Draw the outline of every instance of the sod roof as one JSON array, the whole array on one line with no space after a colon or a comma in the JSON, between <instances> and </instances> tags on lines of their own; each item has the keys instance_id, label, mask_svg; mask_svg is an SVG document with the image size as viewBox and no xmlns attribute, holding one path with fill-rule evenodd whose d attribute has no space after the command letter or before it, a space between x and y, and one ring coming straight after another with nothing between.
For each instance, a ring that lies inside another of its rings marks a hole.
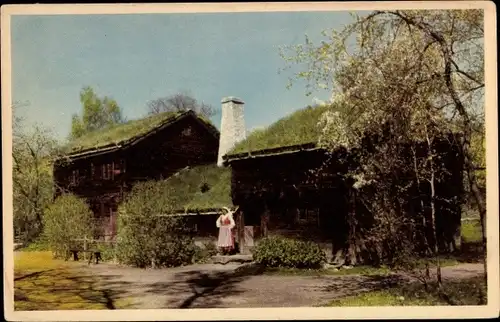
<instances>
[{"instance_id":1,"label":"sod roof","mask_svg":"<svg viewBox=\"0 0 500 322\"><path fill-rule=\"evenodd\" d=\"M309 106L299 110L281 119L262 130L257 130L253 132L244 140L236 145L226 156L233 156L244 153L248 153L271 149L291 147L309 144L316 146L320 136L321 130L318 123L322 114L330 108L328 105L320 105L316 106Z\"/></svg>"},{"instance_id":2,"label":"sod roof","mask_svg":"<svg viewBox=\"0 0 500 322\"><path fill-rule=\"evenodd\" d=\"M223 207L232 207L231 192L231 172L230 168L222 167L221 168L214 164L199 166L182 170L176 174L161 182L161 191L168 191L169 195L168 197L171 202L172 209L176 209L177 212L200 212L212 210L217 210ZM203 187L208 190L204 191Z\"/></svg>"},{"instance_id":3,"label":"sod roof","mask_svg":"<svg viewBox=\"0 0 500 322\"><path fill-rule=\"evenodd\" d=\"M71 141L62 149L62 153L67 155L102 149L104 148L124 145L164 125L171 124L181 117L189 114L193 114L201 121L210 128L218 132L216 128L207 120L191 111L186 112L166 112L150 116L136 120L132 120L122 124L117 124L101 130L91 132L83 136Z\"/></svg>"}]
</instances>

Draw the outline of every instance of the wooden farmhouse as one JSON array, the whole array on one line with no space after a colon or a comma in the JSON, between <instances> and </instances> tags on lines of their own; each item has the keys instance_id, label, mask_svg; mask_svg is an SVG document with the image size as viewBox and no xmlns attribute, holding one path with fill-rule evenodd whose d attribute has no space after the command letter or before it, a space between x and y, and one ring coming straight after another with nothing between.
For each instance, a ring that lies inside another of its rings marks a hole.
<instances>
[{"instance_id":1,"label":"wooden farmhouse","mask_svg":"<svg viewBox=\"0 0 500 322\"><path fill-rule=\"evenodd\" d=\"M234 204L239 206L240 214L239 224L252 227L254 239L274 235L279 235L315 241L330 250L328 254L334 254L345 246L348 236L348 214L354 212L358 213L363 212L363 206L356 197L357 190L353 188L352 183L345 181L341 176L347 171L348 163L337 162L340 158L349 159L342 150L332 154L318 146L320 131L318 124L319 118L327 110L327 105L302 109L260 131L256 131L240 142L224 156L224 163L231 168L231 197ZM442 151L448 173L447 177L436 185L438 200L457 200L462 194L462 161L458 156L457 146L446 137L436 143L436 149ZM460 234L460 204L437 201L439 214L437 232L440 246L444 248L456 247L457 238ZM408 173L401 176L413 186L408 195L408 213L420 206L420 198L429 198L430 189L424 197L415 189L416 185L413 175Z\"/></svg>"},{"instance_id":2,"label":"wooden farmhouse","mask_svg":"<svg viewBox=\"0 0 500 322\"><path fill-rule=\"evenodd\" d=\"M117 206L135 183L153 179L157 180L167 178L185 167L216 163L219 143L219 132L211 123L199 117L192 111L182 113L168 112L129 122L104 130L91 133L72 142L66 148L64 155L57 159L54 166L54 175L56 187L56 196L64 192L70 192L86 199L95 216L96 226L101 228L100 237L113 237L116 233Z\"/></svg>"}]
</instances>

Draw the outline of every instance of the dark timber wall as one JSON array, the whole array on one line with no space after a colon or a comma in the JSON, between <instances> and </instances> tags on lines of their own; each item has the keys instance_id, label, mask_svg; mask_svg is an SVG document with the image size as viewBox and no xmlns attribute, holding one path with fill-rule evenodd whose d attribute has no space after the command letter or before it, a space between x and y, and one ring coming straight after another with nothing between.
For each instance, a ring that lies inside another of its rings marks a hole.
<instances>
[{"instance_id":1,"label":"dark timber wall","mask_svg":"<svg viewBox=\"0 0 500 322\"><path fill-rule=\"evenodd\" d=\"M326 169L319 171L328 158L323 151L309 151L237 161L232 163L232 193L233 203L239 206L244 215L245 225L258 227L257 231L260 236L268 234L279 234L317 240L317 241L328 240L337 218L346 211L346 189L340 178L336 175L336 171L342 171L342 167L332 165Z\"/></svg>"},{"instance_id":2,"label":"dark timber wall","mask_svg":"<svg viewBox=\"0 0 500 322\"><path fill-rule=\"evenodd\" d=\"M272 235L280 235L330 244L333 250L345 246L348 232L348 211L355 211L358 219L362 219L364 227L370 227L373 220L356 194L370 194L369 189L357 192L352 186L352 182L344 181L343 174L347 173L348 162L336 162L341 155L329 157L323 150L314 150L286 154L237 159L230 162L232 169L232 195L233 203L239 206L244 215L245 226L256 226L257 238ZM456 247L457 236L460 232L460 199L462 195L463 179L463 164L458 152L458 147L447 140L441 140L434 147L441 152L447 173L441 181L436 184L438 220L437 225L438 242L442 249L451 250ZM430 194L429 184L419 191L416 188L414 173L410 171L405 173L401 172L401 178L412 186L406 198L408 207L405 211L407 215L419 210L421 197L428 202ZM422 158L424 150L420 152Z\"/></svg>"}]
</instances>

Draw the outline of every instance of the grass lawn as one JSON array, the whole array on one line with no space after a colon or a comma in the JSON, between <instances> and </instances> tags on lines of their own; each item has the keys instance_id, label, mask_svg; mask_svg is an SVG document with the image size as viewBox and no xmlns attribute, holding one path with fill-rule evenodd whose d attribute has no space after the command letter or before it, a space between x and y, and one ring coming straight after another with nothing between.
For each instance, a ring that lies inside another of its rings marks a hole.
<instances>
[{"instance_id":1,"label":"grass lawn","mask_svg":"<svg viewBox=\"0 0 500 322\"><path fill-rule=\"evenodd\" d=\"M472 221L466 221L462 222L461 228L461 232L462 242L467 243L477 243L482 241L482 234L481 225L479 220L476 220Z\"/></svg>"},{"instance_id":2,"label":"grass lawn","mask_svg":"<svg viewBox=\"0 0 500 322\"><path fill-rule=\"evenodd\" d=\"M431 286L430 291L426 292L422 284L418 283L413 283L383 290L372 291L338 299L331 302L326 306L419 306L442 305L486 305L485 299L486 289L482 277L475 277L462 280L449 281L445 281L443 285L445 296L439 296L434 286Z\"/></svg>"},{"instance_id":3,"label":"grass lawn","mask_svg":"<svg viewBox=\"0 0 500 322\"><path fill-rule=\"evenodd\" d=\"M84 271L81 263L53 259L51 252L45 251L27 252L16 252L14 262L14 286L15 290L14 303L15 310L59 310L82 309L116 309L129 307L131 300L126 298L118 298L118 294L110 290L104 290L97 287L99 281L96 277Z\"/></svg>"}]
</instances>

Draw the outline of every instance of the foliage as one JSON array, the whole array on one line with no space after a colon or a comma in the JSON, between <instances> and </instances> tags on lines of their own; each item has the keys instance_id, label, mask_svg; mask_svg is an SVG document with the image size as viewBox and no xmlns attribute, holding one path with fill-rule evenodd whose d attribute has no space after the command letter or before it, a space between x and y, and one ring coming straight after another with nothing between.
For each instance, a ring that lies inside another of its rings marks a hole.
<instances>
[{"instance_id":1,"label":"foliage","mask_svg":"<svg viewBox=\"0 0 500 322\"><path fill-rule=\"evenodd\" d=\"M82 271L78 265L79 263L53 259L51 252L26 252L16 254L14 261L14 304L15 310L57 310L80 309L108 309L107 305L111 300L115 308L130 308L131 298L120 298L121 294L97 287L99 280Z\"/></svg>"},{"instance_id":2,"label":"foliage","mask_svg":"<svg viewBox=\"0 0 500 322\"><path fill-rule=\"evenodd\" d=\"M92 229L91 223L93 215L85 201L71 194L63 194L56 199L47 209L44 216L44 236L50 246L56 257L67 257L69 249L75 245L74 240L92 236Z\"/></svg>"},{"instance_id":3,"label":"foliage","mask_svg":"<svg viewBox=\"0 0 500 322\"><path fill-rule=\"evenodd\" d=\"M477 184L480 192L485 199L486 195L486 140L484 124L479 124L474 130L471 136L470 148L471 158L475 169L476 169L475 173L477 178ZM465 187L467 195L467 203L468 209L473 210L478 208L475 200L471 190L472 190L467 179L465 182ZM481 215L476 210L475 216Z\"/></svg>"},{"instance_id":4,"label":"foliage","mask_svg":"<svg viewBox=\"0 0 500 322\"><path fill-rule=\"evenodd\" d=\"M216 110L210 105L203 102L198 102L190 93L186 92L180 92L182 93L177 93L170 96L156 99L148 102L147 106L149 114L157 114L165 112L183 112L191 110L207 118L212 117L215 113Z\"/></svg>"},{"instance_id":5,"label":"foliage","mask_svg":"<svg viewBox=\"0 0 500 322\"><path fill-rule=\"evenodd\" d=\"M43 215L44 209L48 204L52 202L54 186L52 171L52 163L50 157L54 154L57 144L52 133L47 129L40 126L35 126L29 130L24 126L22 118L18 116L19 106L14 106L13 143L12 151L13 163L13 200L14 230L16 235L21 235L22 242L29 242L38 237L42 230L43 226Z\"/></svg>"},{"instance_id":6,"label":"foliage","mask_svg":"<svg viewBox=\"0 0 500 322\"><path fill-rule=\"evenodd\" d=\"M297 111L290 115L274 123L265 129L252 132L246 139L236 145L229 153L229 155L247 152L298 145L312 143L317 143L321 133L321 129L316 125L325 111L329 110L329 106L325 105L319 105L317 106L310 106Z\"/></svg>"},{"instance_id":7,"label":"foliage","mask_svg":"<svg viewBox=\"0 0 500 322\"><path fill-rule=\"evenodd\" d=\"M462 222L462 227L461 232L462 242L465 243L477 243L482 241L482 234L480 222L476 220L472 221L468 221Z\"/></svg>"},{"instance_id":8,"label":"foliage","mask_svg":"<svg viewBox=\"0 0 500 322\"><path fill-rule=\"evenodd\" d=\"M113 242L109 242L97 240L98 241L93 241L88 243L88 246L87 246L89 250L95 250L100 251L102 260L107 262L114 261L116 253L116 251L115 246Z\"/></svg>"},{"instance_id":9,"label":"foliage","mask_svg":"<svg viewBox=\"0 0 500 322\"><path fill-rule=\"evenodd\" d=\"M288 64L285 69L298 65L301 69L290 78L290 82L300 79L307 82L307 95L318 89L328 89L335 95L342 95L361 103L366 106L378 101L378 106L390 106L396 103L406 103L407 97L401 102L401 95L406 92L413 96L411 92L417 89L424 95L422 99L432 98L433 103L451 104L452 98L444 78L446 64L451 63L449 72L456 90L460 91L459 95L472 113L479 116L484 113L470 96L466 95L475 92L479 97L484 88L483 14L481 10L411 10L407 11L376 11L366 15L358 16L354 15L354 21L346 26L340 31L326 30L322 33L325 38L318 46L306 38L304 44L282 47L281 56ZM451 45L454 49L449 51Z\"/></svg>"},{"instance_id":10,"label":"foliage","mask_svg":"<svg viewBox=\"0 0 500 322\"><path fill-rule=\"evenodd\" d=\"M186 227L183 218L165 215L173 212L172 204L175 204L177 196L173 194L173 189L162 189L163 187L155 182L147 182L136 185L123 204L119 207L118 228L116 254L118 261L122 263L139 267L167 267L183 265L192 263L195 252L194 240L189 236L189 231ZM163 194L164 198L157 198Z\"/></svg>"},{"instance_id":11,"label":"foliage","mask_svg":"<svg viewBox=\"0 0 500 322\"><path fill-rule=\"evenodd\" d=\"M84 87L80 93L80 100L83 109L81 117L76 114L72 115L72 122L70 138L75 139L87 134L110 126L116 124L123 123L124 120L121 109L115 100L107 97L99 98L91 87Z\"/></svg>"},{"instance_id":12,"label":"foliage","mask_svg":"<svg viewBox=\"0 0 500 322\"><path fill-rule=\"evenodd\" d=\"M207 242L203 244L203 247L198 246L197 245L195 249L194 260L195 263L206 263L211 257L216 255L218 251L216 245L212 242Z\"/></svg>"},{"instance_id":13,"label":"foliage","mask_svg":"<svg viewBox=\"0 0 500 322\"><path fill-rule=\"evenodd\" d=\"M44 237L45 237L42 233L38 238L29 243L24 247L19 249L20 251L29 252L49 251L50 250L50 246L47 241Z\"/></svg>"},{"instance_id":14,"label":"foliage","mask_svg":"<svg viewBox=\"0 0 500 322\"><path fill-rule=\"evenodd\" d=\"M256 262L267 267L280 267L303 268L316 268L320 267L322 263L326 261L326 255L319 245L314 243L279 237L269 237L261 240L254 250L253 257Z\"/></svg>"},{"instance_id":15,"label":"foliage","mask_svg":"<svg viewBox=\"0 0 500 322\"><path fill-rule=\"evenodd\" d=\"M323 31L324 40L316 45L307 38L304 44L282 48L282 56L288 68L299 67L290 80L305 80L307 95L320 88L332 92L331 104L337 107L337 111L326 111L318 125L322 130L320 145L334 151L339 147L358 152L356 164L344 179L357 190L358 204L375 218L372 227L360 227L361 220L351 213L348 218L350 229L348 247L345 251L352 262L361 253L376 249L379 257L395 265L402 262L411 265L411 259L419 253L415 246L421 243L435 255L438 250L429 241L426 234L418 234L418 226L430 231L436 240L437 200L435 186L447 176L441 155L436 151L435 142L453 132L460 132L459 156L465 160L467 178L476 199L480 214L484 218L484 201L478 191L469 145L474 126L484 119L483 101L484 81L483 14L481 10L413 10L409 11L376 11L357 17L341 31ZM411 192L430 196L421 200L421 205L412 209L404 199ZM459 200L440 200L454 208ZM427 219L421 224L424 214ZM407 148L414 152L408 154Z\"/></svg>"}]
</instances>

